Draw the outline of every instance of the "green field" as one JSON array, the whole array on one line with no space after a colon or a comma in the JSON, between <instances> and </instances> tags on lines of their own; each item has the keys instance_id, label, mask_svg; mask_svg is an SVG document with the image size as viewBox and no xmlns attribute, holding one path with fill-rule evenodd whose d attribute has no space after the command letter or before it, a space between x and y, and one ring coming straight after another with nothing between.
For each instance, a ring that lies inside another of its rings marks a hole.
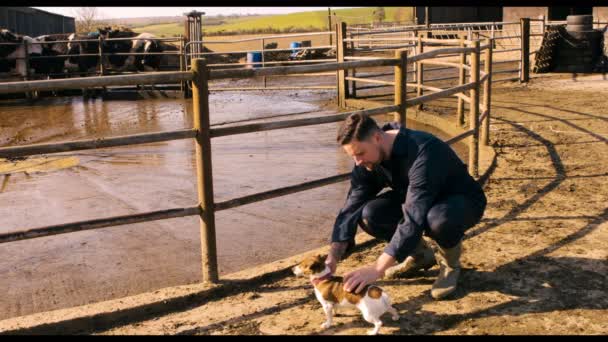
<instances>
[{"instance_id":1,"label":"green field","mask_svg":"<svg viewBox=\"0 0 608 342\"><path fill-rule=\"evenodd\" d=\"M312 11L310 12L301 12L283 15L279 15L248 18L229 19L227 23L220 25L204 26L204 32L209 35L222 34L277 32L324 31L328 29L328 20L327 11ZM332 11L335 12L338 19L344 21L349 25L356 24L371 24L374 20L373 12L376 10L376 7L344 9ZM160 36L172 36L184 33L183 23L179 23L152 25L132 28L137 32L148 32ZM385 21L390 22L408 22L413 20L413 7L384 7L385 15Z\"/></svg>"}]
</instances>

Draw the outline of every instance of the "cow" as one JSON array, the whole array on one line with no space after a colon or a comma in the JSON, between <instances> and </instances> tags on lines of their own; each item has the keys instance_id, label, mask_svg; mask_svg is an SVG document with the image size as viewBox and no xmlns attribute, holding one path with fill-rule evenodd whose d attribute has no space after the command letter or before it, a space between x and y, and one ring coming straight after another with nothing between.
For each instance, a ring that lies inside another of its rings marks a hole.
<instances>
[{"instance_id":1,"label":"cow","mask_svg":"<svg viewBox=\"0 0 608 342\"><path fill-rule=\"evenodd\" d=\"M100 35L104 40L102 44L104 53L127 53L131 50L132 42L131 40L106 40L106 39L129 38L137 36L138 34L128 29L120 28L104 27L106 28L99 28L98 31ZM113 69L124 70L127 65L128 55L109 55L103 64L109 64Z\"/></svg>"},{"instance_id":2,"label":"cow","mask_svg":"<svg viewBox=\"0 0 608 342\"><path fill-rule=\"evenodd\" d=\"M16 67L16 61L12 55L23 41L22 37L14 34L8 30L4 29L0 29L0 72L8 72Z\"/></svg>"},{"instance_id":3,"label":"cow","mask_svg":"<svg viewBox=\"0 0 608 342\"><path fill-rule=\"evenodd\" d=\"M78 34L74 33L68 36L68 42L67 47L69 56L67 61L72 64L76 64L80 73L85 73L97 67L99 59L99 32L92 32L87 34Z\"/></svg>"},{"instance_id":4,"label":"cow","mask_svg":"<svg viewBox=\"0 0 608 342\"><path fill-rule=\"evenodd\" d=\"M0 45L0 57L3 61L0 65L0 71L5 72L10 72L15 71L22 76L27 76L26 61L26 49L29 56L42 56L42 47L38 40L32 37L15 34L3 28L0 32L0 42L10 44L4 44Z\"/></svg>"},{"instance_id":5,"label":"cow","mask_svg":"<svg viewBox=\"0 0 608 342\"><path fill-rule=\"evenodd\" d=\"M138 53L138 55L133 55L129 57L128 64L134 66L137 71L158 71L162 60L162 55L156 55L155 53L163 52L166 48L157 39L157 37L149 33L142 33L135 37L132 41L131 53Z\"/></svg>"},{"instance_id":6,"label":"cow","mask_svg":"<svg viewBox=\"0 0 608 342\"><path fill-rule=\"evenodd\" d=\"M35 40L41 43L42 51L42 56L65 56L68 52L67 43L66 41L70 34L50 34L41 36L35 38ZM67 57L56 57L52 58L31 59L30 64L31 66L37 74L59 74L64 72Z\"/></svg>"}]
</instances>

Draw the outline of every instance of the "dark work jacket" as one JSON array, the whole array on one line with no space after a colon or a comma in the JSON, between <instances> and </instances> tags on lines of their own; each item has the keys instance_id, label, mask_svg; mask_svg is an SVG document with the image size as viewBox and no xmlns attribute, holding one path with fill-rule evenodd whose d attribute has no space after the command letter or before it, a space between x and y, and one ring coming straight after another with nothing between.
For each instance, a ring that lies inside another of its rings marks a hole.
<instances>
[{"instance_id":1,"label":"dark work jacket","mask_svg":"<svg viewBox=\"0 0 608 342\"><path fill-rule=\"evenodd\" d=\"M395 233L384 251L401 262L414 250L427 226L427 214L434 203L440 198L454 194L463 194L469 196L482 206L481 211L485 208L486 199L482 189L475 179L470 176L465 165L448 144L428 133L404 128L397 122L384 124L383 131L400 129L394 141L390 159L382 162L370 172L362 166L354 166L351 176L351 185L345 205L340 211L336 219L331 239L332 243L353 240L366 202L374 198L385 186L394 189L396 199L401 202L404 216L398 225Z\"/></svg>"}]
</instances>

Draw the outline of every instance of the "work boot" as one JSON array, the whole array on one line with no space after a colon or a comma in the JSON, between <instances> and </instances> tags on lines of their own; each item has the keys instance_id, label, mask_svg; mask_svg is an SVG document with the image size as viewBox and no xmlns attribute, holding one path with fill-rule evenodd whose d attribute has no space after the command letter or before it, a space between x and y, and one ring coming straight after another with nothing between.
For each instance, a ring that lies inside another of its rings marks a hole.
<instances>
[{"instance_id":1,"label":"work boot","mask_svg":"<svg viewBox=\"0 0 608 342\"><path fill-rule=\"evenodd\" d=\"M427 244L423 238L421 238L413 253L404 260L403 262L389 268L385 272L385 279L393 279L399 277L404 277L406 278L412 276L417 271L422 269L427 270L436 264L437 264L433 251Z\"/></svg>"},{"instance_id":2,"label":"work boot","mask_svg":"<svg viewBox=\"0 0 608 342\"><path fill-rule=\"evenodd\" d=\"M457 283L461 268L460 260L462 244L460 241L457 245L452 248L444 248L438 245L438 252L436 255L439 263L440 269L438 277L432 287L431 292L431 296L435 299L441 299L447 296L456 290Z\"/></svg>"}]
</instances>

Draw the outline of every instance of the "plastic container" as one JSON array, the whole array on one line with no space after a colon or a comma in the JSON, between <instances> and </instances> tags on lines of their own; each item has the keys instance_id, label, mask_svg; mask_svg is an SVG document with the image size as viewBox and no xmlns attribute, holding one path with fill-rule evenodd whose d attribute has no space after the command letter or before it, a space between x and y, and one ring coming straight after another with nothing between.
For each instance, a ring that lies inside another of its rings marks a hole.
<instances>
[{"instance_id":1,"label":"plastic container","mask_svg":"<svg viewBox=\"0 0 608 342\"><path fill-rule=\"evenodd\" d=\"M290 44L290 48L293 49L300 48L302 46L301 42L291 42ZM292 53L296 53L301 50L292 50Z\"/></svg>"},{"instance_id":2,"label":"plastic container","mask_svg":"<svg viewBox=\"0 0 608 342\"><path fill-rule=\"evenodd\" d=\"M260 63L259 64L254 62L261 62L262 62L262 53L260 52L248 52L247 55L247 63L255 63L253 64L248 64L247 68L258 68L262 67L262 64Z\"/></svg>"}]
</instances>

